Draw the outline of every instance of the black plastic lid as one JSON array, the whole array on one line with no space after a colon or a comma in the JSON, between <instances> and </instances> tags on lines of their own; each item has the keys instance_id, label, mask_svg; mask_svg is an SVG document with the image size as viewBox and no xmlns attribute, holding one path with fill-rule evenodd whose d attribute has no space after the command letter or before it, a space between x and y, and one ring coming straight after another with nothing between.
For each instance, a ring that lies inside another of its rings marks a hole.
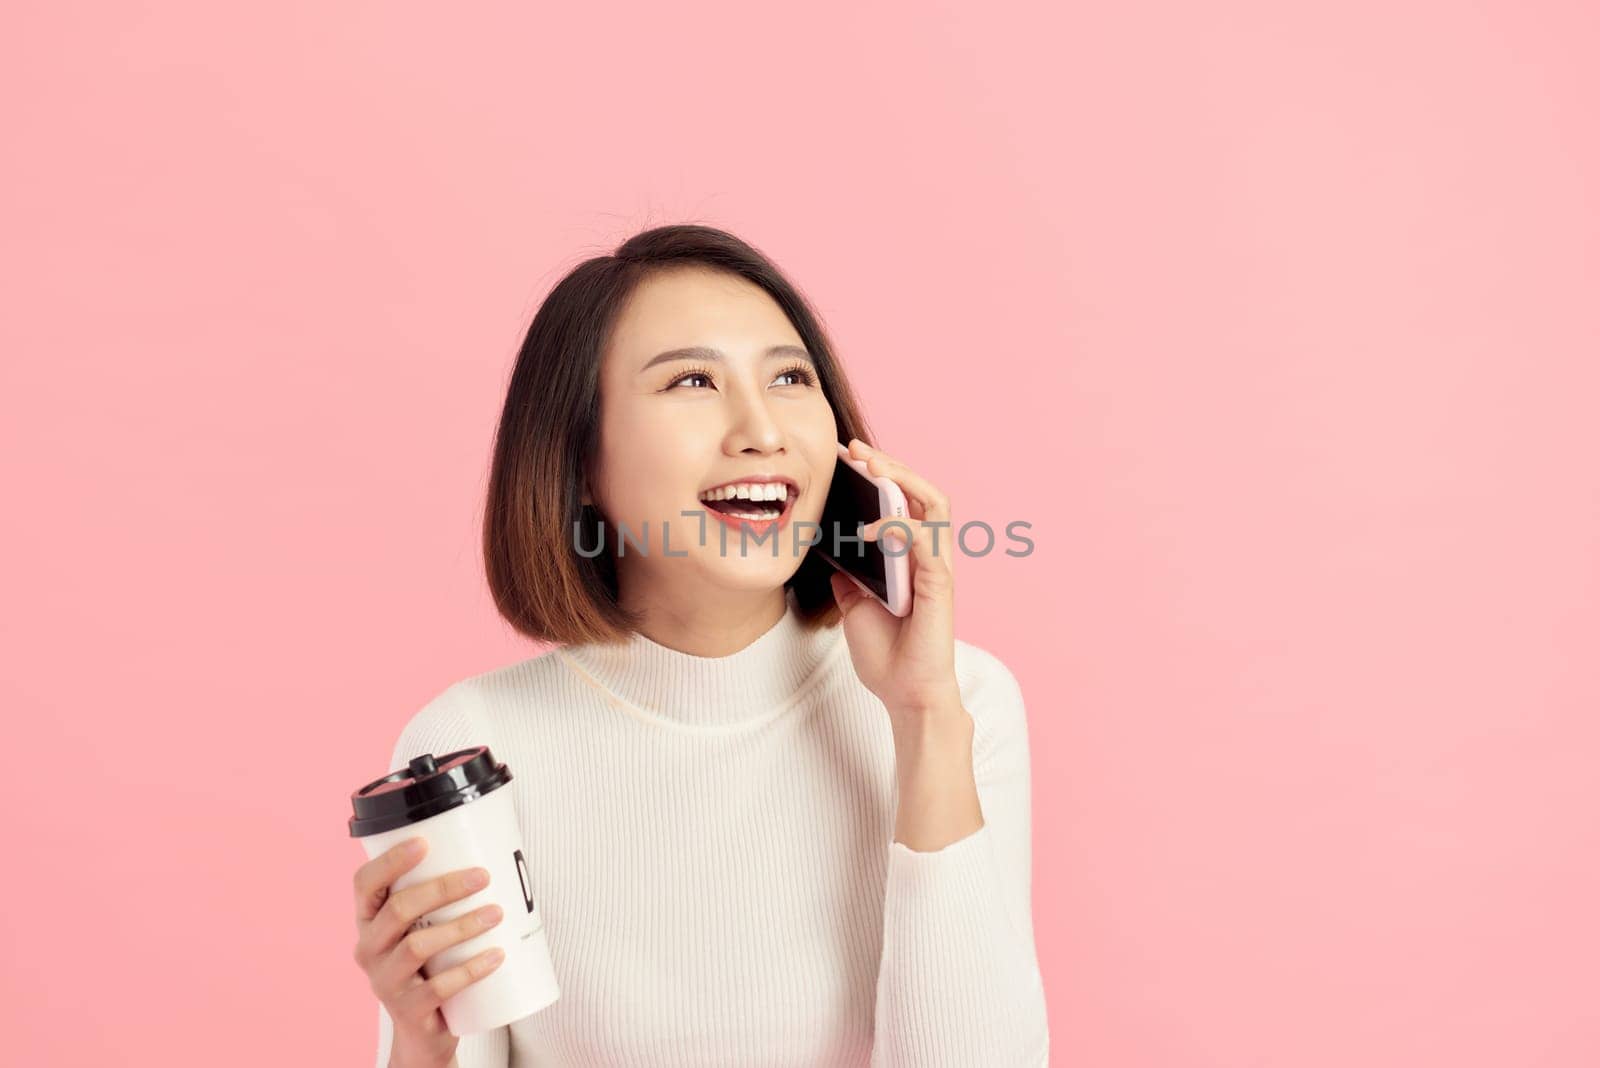
<instances>
[{"instance_id":1,"label":"black plastic lid","mask_svg":"<svg viewBox=\"0 0 1600 1068\"><path fill-rule=\"evenodd\" d=\"M362 837L407 826L482 797L510 781L512 776L505 764L495 762L487 746L479 746L449 753L437 758L429 752L413 758L407 766L365 786L351 795L354 814L349 821L350 836Z\"/></svg>"}]
</instances>

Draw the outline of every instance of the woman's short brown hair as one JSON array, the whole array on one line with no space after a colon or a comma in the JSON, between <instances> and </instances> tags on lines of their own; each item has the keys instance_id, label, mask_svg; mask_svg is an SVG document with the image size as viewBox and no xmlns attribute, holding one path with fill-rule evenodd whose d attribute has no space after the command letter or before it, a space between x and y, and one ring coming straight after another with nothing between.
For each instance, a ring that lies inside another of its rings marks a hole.
<instances>
[{"instance_id":1,"label":"woman's short brown hair","mask_svg":"<svg viewBox=\"0 0 1600 1068\"><path fill-rule=\"evenodd\" d=\"M799 334L816 367L820 385L835 414L838 441L872 438L821 322L800 292L761 252L731 234L705 225L679 224L648 229L623 242L613 254L584 260L556 284L533 317L515 364L495 438L484 520L484 555L488 582L499 613L520 633L539 642L620 642L636 631L638 620L619 605L614 555L603 551L591 557L575 551L574 530L584 546L599 545L600 514L590 505L581 504L587 462L600 454L600 364L616 317L635 287L652 273L687 265L726 271L756 284L776 301ZM828 626L840 619L829 584L832 567L811 550L788 583L806 626Z\"/></svg>"}]
</instances>

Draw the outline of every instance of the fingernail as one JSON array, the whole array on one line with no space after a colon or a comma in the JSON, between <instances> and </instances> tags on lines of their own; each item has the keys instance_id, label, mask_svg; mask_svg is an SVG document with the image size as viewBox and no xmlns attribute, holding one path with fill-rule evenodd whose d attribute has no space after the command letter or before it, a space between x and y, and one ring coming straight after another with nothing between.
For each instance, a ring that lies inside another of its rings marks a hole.
<instances>
[{"instance_id":1,"label":"fingernail","mask_svg":"<svg viewBox=\"0 0 1600 1068\"><path fill-rule=\"evenodd\" d=\"M405 855L412 856L418 855L423 852L425 841L419 837L408 839L404 846Z\"/></svg>"},{"instance_id":2,"label":"fingernail","mask_svg":"<svg viewBox=\"0 0 1600 1068\"><path fill-rule=\"evenodd\" d=\"M469 874L466 881L470 888L481 888L487 885L489 881L489 876L486 870L481 869L477 869Z\"/></svg>"}]
</instances>

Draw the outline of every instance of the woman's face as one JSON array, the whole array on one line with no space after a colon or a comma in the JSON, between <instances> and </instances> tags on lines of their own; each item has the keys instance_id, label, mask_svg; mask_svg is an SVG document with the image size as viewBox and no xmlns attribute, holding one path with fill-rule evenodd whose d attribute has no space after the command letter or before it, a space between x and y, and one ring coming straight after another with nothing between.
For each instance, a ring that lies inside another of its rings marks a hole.
<instances>
[{"instance_id":1,"label":"woman's face","mask_svg":"<svg viewBox=\"0 0 1600 1068\"><path fill-rule=\"evenodd\" d=\"M593 502L608 521L608 552L613 549L619 523L634 537L617 563L625 604L710 594L771 591L793 576L816 529L795 524L818 523L836 465L835 416L797 332L777 304L760 288L736 275L686 265L657 273L638 285L617 321L601 370L601 446L589 479ZM713 488L765 477L787 480L789 500L705 499ZM737 518L719 521L716 511L779 512L783 523L744 527ZM707 350L690 356L657 357L685 347Z\"/></svg>"}]
</instances>

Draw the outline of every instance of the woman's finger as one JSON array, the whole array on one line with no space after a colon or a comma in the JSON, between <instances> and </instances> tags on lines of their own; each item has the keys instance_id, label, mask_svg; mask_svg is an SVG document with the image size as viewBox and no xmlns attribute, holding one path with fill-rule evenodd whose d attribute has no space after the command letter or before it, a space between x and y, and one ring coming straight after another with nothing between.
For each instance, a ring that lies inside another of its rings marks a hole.
<instances>
[{"instance_id":1,"label":"woman's finger","mask_svg":"<svg viewBox=\"0 0 1600 1068\"><path fill-rule=\"evenodd\" d=\"M916 518L949 522L951 515L950 503L947 496L928 480L900 461L858 439L853 439L849 445L852 457L866 461L870 474L886 475L895 481L910 498L921 505L925 515Z\"/></svg>"},{"instance_id":2,"label":"woman's finger","mask_svg":"<svg viewBox=\"0 0 1600 1068\"><path fill-rule=\"evenodd\" d=\"M388 953L406 934L417 919L445 905L468 897L482 890L487 884L489 872L480 867L454 871L403 890L392 893L373 921L363 928L362 939L369 957L375 959Z\"/></svg>"},{"instance_id":3,"label":"woman's finger","mask_svg":"<svg viewBox=\"0 0 1600 1068\"><path fill-rule=\"evenodd\" d=\"M426 838L416 837L400 843L360 866L353 877L358 926L371 921L378 913L387 899L392 885L400 875L414 867L426 853Z\"/></svg>"},{"instance_id":4,"label":"woman's finger","mask_svg":"<svg viewBox=\"0 0 1600 1068\"><path fill-rule=\"evenodd\" d=\"M401 1010L412 1019L425 1018L449 998L495 970L504 960L504 950L499 947L492 947L470 959L416 984L398 996L397 1002L405 1007Z\"/></svg>"},{"instance_id":5,"label":"woman's finger","mask_svg":"<svg viewBox=\"0 0 1600 1068\"><path fill-rule=\"evenodd\" d=\"M884 552L897 556L910 552L912 559L911 579L914 591L930 595L946 593L953 585L953 571L951 567L948 528L939 528L940 546L933 545L937 529L919 521L908 522L892 517L883 517L864 527L862 536L870 540L885 540ZM892 546L886 542L890 538L897 538L902 544ZM909 550L905 544L906 528L910 528ZM926 577L919 579L919 574L924 572Z\"/></svg>"},{"instance_id":6,"label":"woman's finger","mask_svg":"<svg viewBox=\"0 0 1600 1068\"><path fill-rule=\"evenodd\" d=\"M914 566L934 565L953 578L953 558L955 554L954 531L948 499L936 486L904 465L856 439L852 439L852 450L867 450L869 472L890 476L908 494L908 503L913 505L913 522L908 524L921 539L913 538L911 550ZM883 517L863 528L874 533L890 523L895 517ZM891 526L889 531L898 531L899 527ZM916 514L918 503L922 514Z\"/></svg>"},{"instance_id":7,"label":"woman's finger","mask_svg":"<svg viewBox=\"0 0 1600 1068\"><path fill-rule=\"evenodd\" d=\"M441 951L484 933L500 922L504 912L498 905L490 904L446 923L421 928L407 934L371 973L371 986L381 999L392 997L409 987L412 976L419 974L424 964Z\"/></svg>"}]
</instances>

